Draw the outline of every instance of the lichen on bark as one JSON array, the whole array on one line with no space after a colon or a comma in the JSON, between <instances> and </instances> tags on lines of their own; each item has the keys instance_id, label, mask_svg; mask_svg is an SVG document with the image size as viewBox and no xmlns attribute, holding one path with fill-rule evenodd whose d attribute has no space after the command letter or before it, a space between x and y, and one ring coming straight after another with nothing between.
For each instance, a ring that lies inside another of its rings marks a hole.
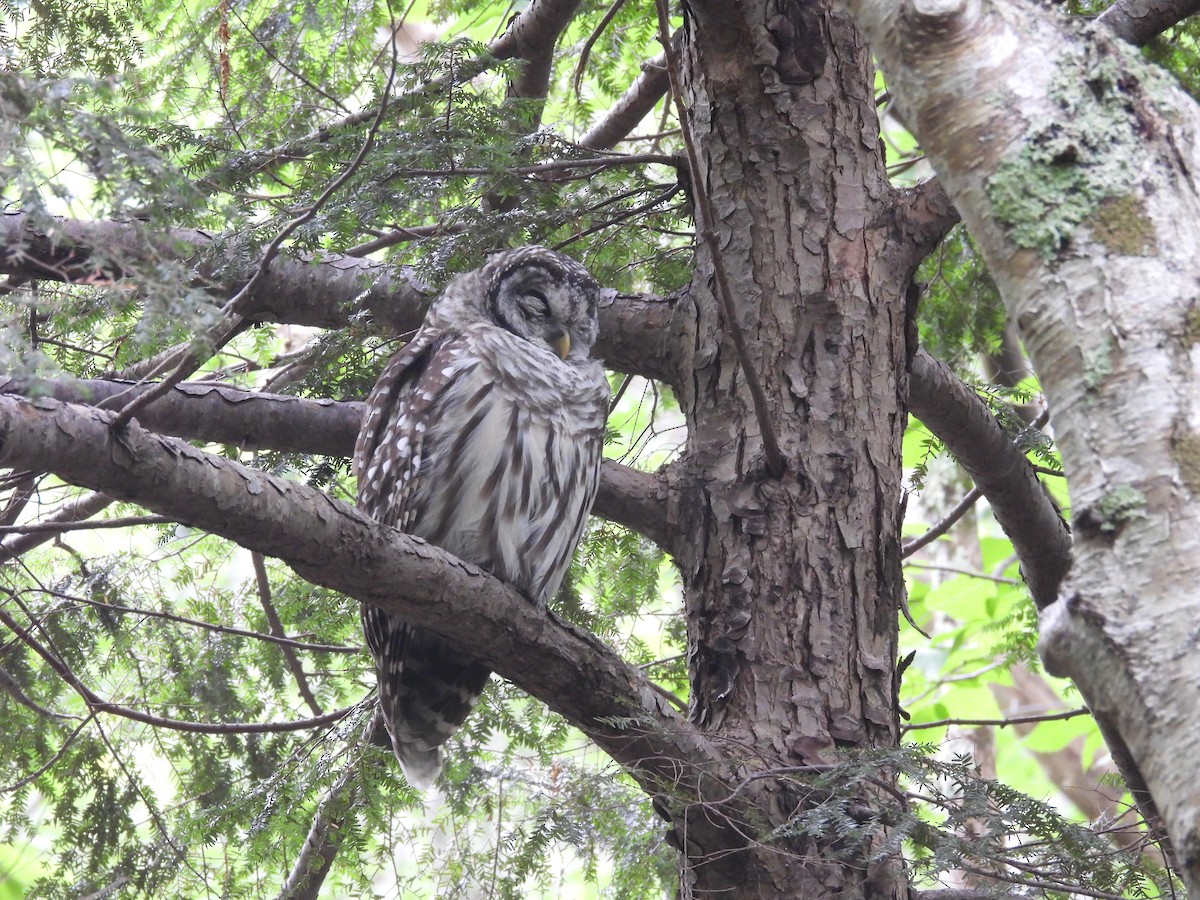
<instances>
[{"instance_id":1,"label":"lichen on bark","mask_svg":"<svg viewBox=\"0 0 1200 900\"><path fill-rule=\"evenodd\" d=\"M998 220L1018 246L1039 251L1047 261L1065 248L1080 224L1096 219L1105 202L1120 201L1133 188L1139 154L1136 123L1138 98L1130 92L1123 60L1107 49L1086 45L1058 57L1056 73L1046 93L1054 108L1052 114L1036 116L1027 121L1024 144L1017 153L1004 160L984 183Z\"/></svg>"}]
</instances>

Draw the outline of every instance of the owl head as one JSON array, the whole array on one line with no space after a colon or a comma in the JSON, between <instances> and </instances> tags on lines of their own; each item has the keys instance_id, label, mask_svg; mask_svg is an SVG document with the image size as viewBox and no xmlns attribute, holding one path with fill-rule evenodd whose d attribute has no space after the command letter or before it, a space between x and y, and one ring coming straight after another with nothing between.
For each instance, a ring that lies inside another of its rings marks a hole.
<instances>
[{"instance_id":1,"label":"owl head","mask_svg":"<svg viewBox=\"0 0 1200 900\"><path fill-rule=\"evenodd\" d=\"M480 268L455 278L431 306L427 321L441 328L459 328L481 321L487 321L537 345L547 347L560 358L570 361L586 359L597 337L597 310L600 288L584 267L574 260L555 251L539 246L527 246L494 254Z\"/></svg>"}]
</instances>

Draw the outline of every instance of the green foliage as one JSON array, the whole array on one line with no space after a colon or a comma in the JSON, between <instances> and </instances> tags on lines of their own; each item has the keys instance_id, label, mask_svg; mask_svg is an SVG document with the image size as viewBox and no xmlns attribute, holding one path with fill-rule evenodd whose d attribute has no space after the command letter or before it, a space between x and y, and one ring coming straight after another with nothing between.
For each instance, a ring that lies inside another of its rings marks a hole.
<instances>
[{"instance_id":1,"label":"green foliage","mask_svg":"<svg viewBox=\"0 0 1200 900\"><path fill-rule=\"evenodd\" d=\"M927 286L920 300L918 326L921 345L932 355L960 368L964 362L983 354L995 352L999 346L1006 320L1003 306L997 287L967 230L960 225L954 228L920 267L916 278Z\"/></svg>"}]
</instances>

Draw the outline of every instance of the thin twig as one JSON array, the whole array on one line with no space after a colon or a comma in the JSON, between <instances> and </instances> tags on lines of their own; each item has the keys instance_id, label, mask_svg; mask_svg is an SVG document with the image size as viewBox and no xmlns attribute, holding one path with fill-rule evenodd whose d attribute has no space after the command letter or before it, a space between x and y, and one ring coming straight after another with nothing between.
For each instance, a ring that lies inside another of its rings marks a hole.
<instances>
[{"instance_id":1,"label":"thin twig","mask_svg":"<svg viewBox=\"0 0 1200 900\"><path fill-rule=\"evenodd\" d=\"M251 552L251 558L256 578L257 592L272 635L279 639L285 636L285 631L271 598L271 589L263 555L258 552ZM286 644L279 644L280 650L295 679L301 696L315 715L320 716L323 712L308 683L307 678L299 659L291 647Z\"/></svg>"},{"instance_id":2,"label":"thin twig","mask_svg":"<svg viewBox=\"0 0 1200 900\"><path fill-rule=\"evenodd\" d=\"M89 723L95 718L95 713L89 713L67 737L57 752L45 763L37 769L11 784L0 787L0 794L14 792L31 783L55 765L63 756Z\"/></svg>"},{"instance_id":3,"label":"thin twig","mask_svg":"<svg viewBox=\"0 0 1200 900\"><path fill-rule=\"evenodd\" d=\"M362 647L307 642L281 635L271 635L227 625L215 624L173 613L156 610L126 606L104 602L53 590L41 586L37 591L61 600L93 607L105 611L160 619L199 628L217 633L248 638L306 651L351 654L362 653ZM0 588L11 595L15 592Z\"/></svg>"},{"instance_id":4,"label":"thin twig","mask_svg":"<svg viewBox=\"0 0 1200 900\"><path fill-rule=\"evenodd\" d=\"M41 533L56 534L68 531L100 529L112 529L148 525L170 524L175 520L157 515L141 515L91 521L26 523L22 525L0 526L0 535L13 534L36 534Z\"/></svg>"},{"instance_id":5,"label":"thin twig","mask_svg":"<svg viewBox=\"0 0 1200 900\"><path fill-rule=\"evenodd\" d=\"M960 574L966 576L1008 585L1019 585L1023 582L1018 579L1007 578L995 576L962 567L911 562L904 562L905 567L932 571L945 572L953 574Z\"/></svg>"},{"instance_id":6,"label":"thin twig","mask_svg":"<svg viewBox=\"0 0 1200 900\"><path fill-rule=\"evenodd\" d=\"M53 515L50 522L42 523L44 525L73 523L86 520L102 511L116 501L111 497L96 491L60 508ZM58 530L47 530L10 538L0 543L0 563L16 558L22 554L46 542L59 533Z\"/></svg>"},{"instance_id":7,"label":"thin twig","mask_svg":"<svg viewBox=\"0 0 1200 900\"><path fill-rule=\"evenodd\" d=\"M622 166L645 165L661 165L678 168L679 158L671 154L653 153L637 154L616 154L591 158L563 159L510 167L503 170L506 174L531 176L581 169L608 169ZM496 174L497 170L484 167L456 167L452 169L403 169L390 174L389 179L409 177L426 177L483 176ZM591 173L577 177L593 177Z\"/></svg>"},{"instance_id":8,"label":"thin twig","mask_svg":"<svg viewBox=\"0 0 1200 900\"><path fill-rule=\"evenodd\" d=\"M976 727L989 726L1004 728L1012 725L1029 724L1070 719L1083 715L1090 715L1091 711L1085 707L1078 708L1057 713L1035 714L997 719L972 719L950 718L927 722L907 724L901 727L902 732L956 725Z\"/></svg>"},{"instance_id":9,"label":"thin twig","mask_svg":"<svg viewBox=\"0 0 1200 900\"><path fill-rule=\"evenodd\" d=\"M589 36L581 49L572 80L573 88L577 98L579 98L583 74L589 60L592 48L628 0L614 0L600 21Z\"/></svg>"},{"instance_id":10,"label":"thin twig","mask_svg":"<svg viewBox=\"0 0 1200 900\"><path fill-rule=\"evenodd\" d=\"M139 383L99 404L102 408L156 376L170 366L176 366L173 371L147 391L137 396L118 411L109 424L110 430L119 431L142 409L169 393L177 385L192 374L209 358L243 331L250 323L238 314L224 319L217 325L210 329L205 338L165 360L157 367L144 375Z\"/></svg>"},{"instance_id":11,"label":"thin twig","mask_svg":"<svg viewBox=\"0 0 1200 900\"><path fill-rule=\"evenodd\" d=\"M716 234L713 230L714 217L709 196L699 175L699 157L684 107L679 80L680 67L670 39L666 0L655 0L659 23L659 40L663 46L673 95L688 157L698 231L709 251L716 277L718 298L726 328L733 342L751 397L762 439L767 471L772 478L780 479L787 470L787 461L780 447L769 412L766 395L750 357L749 350L732 301L732 294Z\"/></svg>"},{"instance_id":12,"label":"thin twig","mask_svg":"<svg viewBox=\"0 0 1200 900\"><path fill-rule=\"evenodd\" d=\"M288 722L242 723L197 723L153 715L106 701L85 685L65 663L24 628L7 612L0 610L0 621L37 654L66 682L83 698L92 713L104 712L165 729L195 733L218 734L277 733L309 729L333 724L354 710L354 706L339 709L318 717Z\"/></svg>"},{"instance_id":13,"label":"thin twig","mask_svg":"<svg viewBox=\"0 0 1200 900\"><path fill-rule=\"evenodd\" d=\"M906 543L902 547L901 559L907 558L949 531L951 527L965 515L983 495L982 491L977 487L973 487L953 509L942 519L921 536Z\"/></svg>"}]
</instances>

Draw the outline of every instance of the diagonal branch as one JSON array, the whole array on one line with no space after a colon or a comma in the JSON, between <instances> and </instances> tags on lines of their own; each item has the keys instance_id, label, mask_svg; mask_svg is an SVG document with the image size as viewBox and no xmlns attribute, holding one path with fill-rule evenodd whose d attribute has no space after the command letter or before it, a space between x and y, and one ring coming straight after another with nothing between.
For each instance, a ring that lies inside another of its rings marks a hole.
<instances>
[{"instance_id":1,"label":"diagonal branch","mask_svg":"<svg viewBox=\"0 0 1200 900\"><path fill-rule=\"evenodd\" d=\"M1200 11L1200 0L1118 0L1098 17L1097 21L1110 27L1118 37L1137 46L1142 46L1167 29L1183 19Z\"/></svg>"},{"instance_id":2,"label":"diagonal branch","mask_svg":"<svg viewBox=\"0 0 1200 900\"><path fill-rule=\"evenodd\" d=\"M609 149L629 134L654 108L669 89L669 78L665 65L665 57L661 56L643 64L642 71L600 120L591 126L578 142L582 146L592 149ZM672 43L678 44L681 32L676 32L672 37Z\"/></svg>"},{"instance_id":3,"label":"diagonal branch","mask_svg":"<svg viewBox=\"0 0 1200 900\"><path fill-rule=\"evenodd\" d=\"M513 81L510 88L511 96L528 99L544 99L548 92L556 41L573 19L581 0L541 0L529 6L525 14L517 17L496 44L503 47L512 46L512 56L526 61L520 73Z\"/></svg>"},{"instance_id":4,"label":"diagonal branch","mask_svg":"<svg viewBox=\"0 0 1200 900\"><path fill-rule=\"evenodd\" d=\"M719 752L698 729L668 706L637 667L628 665L596 638L534 608L515 589L431 545L383 525L313 489L202 452L179 441L149 433L134 423L116 435L107 428L111 413L45 399L32 401L0 397L0 466L39 466L73 483L93 488L229 539L255 551L280 558L308 580L404 616L409 622L436 630L567 718L627 769L650 792L700 800L728 792L728 784L715 780L723 769ZM707 827L699 819L688 824L693 829ZM724 836L723 825L709 824Z\"/></svg>"},{"instance_id":5,"label":"diagonal branch","mask_svg":"<svg viewBox=\"0 0 1200 900\"><path fill-rule=\"evenodd\" d=\"M273 603L269 578L264 559L261 553L251 552L251 559L256 578L256 584L259 600L267 620L271 635L277 638L286 638L286 632ZM320 716L324 713L311 689L305 672L297 654L290 645L280 642L278 646L287 666L292 673L302 698L316 716Z\"/></svg>"},{"instance_id":6,"label":"diagonal branch","mask_svg":"<svg viewBox=\"0 0 1200 900\"><path fill-rule=\"evenodd\" d=\"M984 402L942 363L920 349L913 358L909 402L910 410L943 442L988 499L996 519L1010 539L1020 559L1023 574L1039 609L1056 600L1058 589L1071 563L1071 535L1024 455L1001 426Z\"/></svg>"}]
</instances>

